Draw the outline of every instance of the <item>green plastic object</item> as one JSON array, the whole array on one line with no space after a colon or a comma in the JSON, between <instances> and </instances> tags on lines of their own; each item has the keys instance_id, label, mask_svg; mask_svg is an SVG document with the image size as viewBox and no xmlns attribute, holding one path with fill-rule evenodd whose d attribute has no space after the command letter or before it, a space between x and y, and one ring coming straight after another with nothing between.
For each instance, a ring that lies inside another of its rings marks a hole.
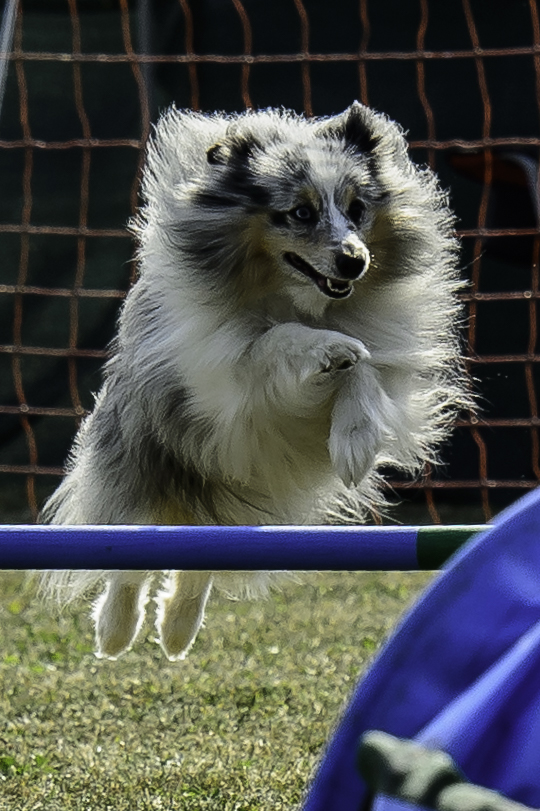
<instances>
[{"instance_id":1,"label":"green plastic object","mask_svg":"<svg viewBox=\"0 0 540 811\"><path fill-rule=\"evenodd\" d=\"M437 570L468 540L477 533L489 529L490 525L456 525L452 526L432 526L419 528L417 538L417 548L418 568L422 570Z\"/></svg>"}]
</instances>

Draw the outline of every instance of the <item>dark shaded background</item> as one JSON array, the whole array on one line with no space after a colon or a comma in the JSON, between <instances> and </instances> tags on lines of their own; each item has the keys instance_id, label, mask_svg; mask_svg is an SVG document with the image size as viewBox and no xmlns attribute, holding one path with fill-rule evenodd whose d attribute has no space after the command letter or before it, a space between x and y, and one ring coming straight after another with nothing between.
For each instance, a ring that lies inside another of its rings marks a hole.
<instances>
[{"instance_id":1,"label":"dark shaded background","mask_svg":"<svg viewBox=\"0 0 540 811\"><path fill-rule=\"evenodd\" d=\"M406 488L393 476L400 505L391 518L408 522L481 522L536 484L539 477L537 399L539 381L536 324L539 240L537 235L540 57L538 10L534 0L295 0L138 0L22 0L0 122L0 461L0 522L29 522L58 481L76 427L99 385L105 347L113 335L117 310L132 275L132 244L122 231L137 202L136 187L142 147L150 122L172 103L205 111L281 106L321 116L340 112L356 97L400 122L407 132L414 161L431 164L449 192L463 240L462 262L470 319L463 336L483 408L479 422L465 414L443 456L444 464L418 487ZM132 48L137 53L160 55L216 55L237 61L112 61ZM72 54L108 54L108 58L86 62ZM269 56L267 61L238 61L245 54ZM301 60L301 54L317 55L317 60Z\"/></svg>"}]
</instances>

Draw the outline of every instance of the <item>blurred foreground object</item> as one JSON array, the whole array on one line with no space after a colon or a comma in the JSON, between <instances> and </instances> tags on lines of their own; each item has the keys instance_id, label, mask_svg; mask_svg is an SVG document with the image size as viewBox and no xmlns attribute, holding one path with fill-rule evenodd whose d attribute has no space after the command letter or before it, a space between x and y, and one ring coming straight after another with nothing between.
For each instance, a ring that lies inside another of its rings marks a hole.
<instances>
[{"instance_id":1,"label":"blurred foreground object","mask_svg":"<svg viewBox=\"0 0 540 811\"><path fill-rule=\"evenodd\" d=\"M468 783L453 761L445 752L425 748L412 741L397 738L379 731L370 731L363 735L359 752L358 763L361 774L374 792L418 806L433 808L437 811L521 811L529 807L509 800L496 792Z\"/></svg>"},{"instance_id":2,"label":"blurred foreground object","mask_svg":"<svg viewBox=\"0 0 540 811\"><path fill-rule=\"evenodd\" d=\"M356 744L367 730L380 730L400 738L414 739L420 746L445 750L471 782L500 792L514 801L533 807L540 807L540 686L539 679L540 653L540 490L535 490L499 516L491 529L479 535L457 553L446 570L430 587L395 632L359 684L325 754L304 805L304 811L356 811L371 799L369 789L356 770ZM377 799L373 809L382 811L383 800Z\"/></svg>"}]
</instances>

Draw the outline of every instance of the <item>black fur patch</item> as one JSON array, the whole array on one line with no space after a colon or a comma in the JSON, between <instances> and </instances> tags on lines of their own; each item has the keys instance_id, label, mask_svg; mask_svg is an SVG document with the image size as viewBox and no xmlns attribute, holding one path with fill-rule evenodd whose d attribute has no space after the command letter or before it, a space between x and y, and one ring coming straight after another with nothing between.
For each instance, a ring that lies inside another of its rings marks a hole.
<instances>
[{"instance_id":1,"label":"black fur patch","mask_svg":"<svg viewBox=\"0 0 540 811\"><path fill-rule=\"evenodd\" d=\"M185 253L194 263L195 270L192 277L194 281L206 286L210 283L222 284L229 272L231 253L233 249L230 228L216 227L210 232L205 228L204 222L198 224L197 229L193 228L184 229L180 228L170 229L171 242ZM204 219L200 214L200 220Z\"/></svg>"},{"instance_id":2,"label":"black fur patch","mask_svg":"<svg viewBox=\"0 0 540 811\"><path fill-rule=\"evenodd\" d=\"M223 156L222 144L218 143L210 147L207 151L207 160L209 164L213 165L217 165L225 163Z\"/></svg>"},{"instance_id":3,"label":"black fur patch","mask_svg":"<svg viewBox=\"0 0 540 811\"><path fill-rule=\"evenodd\" d=\"M185 505L186 509L200 512L201 506L207 515L214 517L214 505L208 485L198 471L191 466L182 464L171 451L152 436L146 436L141 439L141 452L139 464L140 473L143 478L152 483L151 488L156 492L157 500L162 502L175 501L179 504L180 508Z\"/></svg>"},{"instance_id":4,"label":"black fur patch","mask_svg":"<svg viewBox=\"0 0 540 811\"><path fill-rule=\"evenodd\" d=\"M233 193L241 196L245 198L251 203L257 206L265 207L269 205L271 197L268 190L258 185L248 167L241 164L237 164L228 172L225 181L225 187Z\"/></svg>"},{"instance_id":5,"label":"black fur patch","mask_svg":"<svg viewBox=\"0 0 540 811\"><path fill-rule=\"evenodd\" d=\"M363 153L368 153L372 152L379 142L379 137L373 134L362 120L356 114L350 114L346 122L343 132L343 137L346 144Z\"/></svg>"},{"instance_id":6,"label":"black fur patch","mask_svg":"<svg viewBox=\"0 0 540 811\"><path fill-rule=\"evenodd\" d=\"M138 461L139 473L147 491L154 494L150 501L159 503L176 502L180 510L185 509L192 511L200 516L201 512L213 520L217 520L213 495L214 491L208 483L194 467L177 458L174 452L163 444L153 434L148 434L141 437L140 444L140 453Z\"/></svg>"},{"instance_id":7,"label":"black fur patch","mask_svg":"<svg viewBox=\"0 0 540 811\"><path fill-rule=\"evenodd\" d=\"M256 149L262 149L260 142L251 134L248 133L241 136L234 136L227 138L221 143L216 143L206 151L208 164L215 165L226 165L236 161L246 163Z\"/></svg>"},{"instance_id":8,"label":"black fur patch","mask_svg":"<svg viewBox=\"0 0 540 811\"><path fill-rule=\"evenodd\" d=\"M290 223L288 219L287 212L279 211L273 211L270 215L271 222L275 225L281 227L289 227Z\"/></svg>"},{"instance_id":9,"label":"black fur patch","mask_svg":"<svg viewBox=\"0 0 540 811\"><path fill-rule=\"evenodd\" d=\"M198 193L195 202L204 206L221 208L242 205L241 201L235 202L233 197L247 198L248 202L256 206L268 206L270 199L270 193L257 183L250 168L250 160L256 150L262 150L262 146L253 134L247 133L240 135L233 135L214 145L207 150L207 160L212 165L221 165L225 167L225 172L220 172L216 178L217 183L215 191Z\"/></svg>"},{"instance_id":10,"label":"black fur patch","mask_svg":"<svg viewBox=\"0 0 540 811\"><path fill-rule=\"evenodd\" d=\"M269 205L271 198L269 191L258 185L248 166L237 164L228 168L225 173L214 186L202 191L197 191L192 198L195 205L205 208L222 209L248 206L265 207Z\"/></svg>"},{"instance_id":11,"label":"black fur patch","mask_svg":"<svg viewBox=\"0 0 540 811\"><path fill-rule=\"evenodd\" d=\"M262 150L262 146L252 133L248 133L238 137L233 137L231 140L231 158L246 162L253 154L256 149Z\"/></svg>"},{"instance_id":12,"label":"black fur patch","mask_svg":"<svg viewBox=\"0 0 540 811\"><path fill-rule=\"evenodd\" d=\"M241 203L236 199L218 194L220 193L205 192L203 191L196 194L193 199L194 205L210 208L218 209L227 208L238 207Z\"/></svg>"},{"instance_id":13,"label":"black fur patch","mask_svg":"<svg viewBox=\"0 0 540 811\"><path fill-rule=\"evenodd\" d=\"M98 453L107 452L109 458L112 450L116 457L120 458L122 454L122 442L121 423L118 406L114 406L112 412L105 409L103 405L97 407L92 416L91 428L92 434L95 438L94 446Z\"/></svg>"}]
</instances>

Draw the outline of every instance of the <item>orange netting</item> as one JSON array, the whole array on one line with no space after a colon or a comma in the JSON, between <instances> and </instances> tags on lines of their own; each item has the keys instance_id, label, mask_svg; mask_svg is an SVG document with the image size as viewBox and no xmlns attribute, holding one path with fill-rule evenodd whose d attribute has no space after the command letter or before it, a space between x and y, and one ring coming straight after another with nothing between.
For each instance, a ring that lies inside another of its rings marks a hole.
<instances>
[{"instance_id":1,"label":"orange netting","mask_svg":"<svg viewBox=\"0 0 540 811\"><path fill-rule=\"evenodd\" d=\"M478 189L469 202L475 212L461 216L459 205L454 206L467 226L458 230L464 244L464 265L472 285L463 296L469 308L468 356L486 406L481 417L460 420L454 460L437 475L429 473L419 482L393 482L401 497L420 490L431 521L448 520L445 504L471 506L470 519L486 518L540 480L537 390L539 361L536 308L539 296L538 262L540 243L536 208L538 202L539 97L540 96L540 24L536 0L521 4L519 33L510 25L516 4L496 4L489 38L497 44L483 48L477 17L485 14L474 0L449 0L454 20L460 20L460 37L468 36L468 47L449 47L458 41L458 22L448 26L448 49L426 49L440 6L428 0L408 0L400 4L408 22L414 19L414 42L409 51L392 49L392 37L381 32L381 5L369 0L341 0L334 13L355 15L358 49L350 52L347 25L343 22L343 53L334 47L341 34L329 36L330 53L312 46L311 18L317 18L317 42L324 41L324 0L280 0L275 5L229 0L233 39L217 27L212 41L223 44L222 52L200 53L201 26L212 27L212 5L205 18L190 0L163 0L156 4L160 35L169 52L152 51L142 24L154 5L143 0L55 0L49 5L28 0L19 3L5 102L0 120L0 172L16 163L20 185L0 213L0 241L7 257L0 286L0 473L6 483L2 508L12 499L15 506L24 482L26 506L3 510L20 521L35 516L43 496L55 485L69 441L91 401L89 391L98 387L97 368L105 357L110 328L102 336L86 332L81 340L81 325L100 303L113 313L124 296L130 273L110 274L110 285L88 268L125 242L124 258L132 251L123 224L96 214L92 175L103 154L136 157L122 189L126 208L133 210L137 203L137 172L151 121L155 116L155 88L160 88L159 107L175 99L168 89L175 82L183 85L181 103L208 110L209 86L216 69L231 71L244 107L279 105L286 89L280 72L286 66L297 71L302 107L307 115L340 111L325 108L323 89L347 71L349 101L356 97L377 107L384 76L408 75L414 69L415 97L410 93L410 106L419 105L425 137L412 137L410 143L413 157L468 178ZM78 198L76 215L72 205L63 222L59 213L47 222L47 204L40 202L42 154L75 154ZM122 130L122 120L115 126L114 138L87 107L93 77L106 67L109 84L118 70L134 115ZM71 71L71 95L50 92L51 105L74 105L79 137L60 114L56 131L51 124L43 136L38 111L44 108L37 70ZM501 183L528 186L534 216L500 227L491 215L495 190ZM449 82L463 82L464 110L456 115L452 136L440 138L441 96L429 75L437 64L442 88L447 74ZM70 240L72 269L35 280L31 256L47 251L46 240ZM258 52L253 20L262 31L261 6L268 6L268 15L284 13L288 21L283 52ZM521 106L535 113L512 129L500 122L498 93L521 95ZM63 344L48 345L45 331L39 332L40 306L47 299L49 318L65 320ZM91 45L100 38L83 33L106 14L118 51L98 52ZM490 253L506 261L505 281L499 285L487 283ZM38 30L49 12L51 26L58 26L58 36L49 35L50 49L36 50L35 43L48 41ZM62 390L31 383L42 380L49 362ZM463 64L474 66L477 104L468 101L474 82L464 82ZM509 320L519 321L520 338L503 339ZM172 17L178 36L174 48L163 33ZM526 258L513 256L518 239ZM276 76L270 101L262 88L269 87ZM497 380L510 381L500 396ZM521 84L522 71L529 71L526 85ZM506 84L494 80L504 74Z\"/></svg>"}]
</instances>

